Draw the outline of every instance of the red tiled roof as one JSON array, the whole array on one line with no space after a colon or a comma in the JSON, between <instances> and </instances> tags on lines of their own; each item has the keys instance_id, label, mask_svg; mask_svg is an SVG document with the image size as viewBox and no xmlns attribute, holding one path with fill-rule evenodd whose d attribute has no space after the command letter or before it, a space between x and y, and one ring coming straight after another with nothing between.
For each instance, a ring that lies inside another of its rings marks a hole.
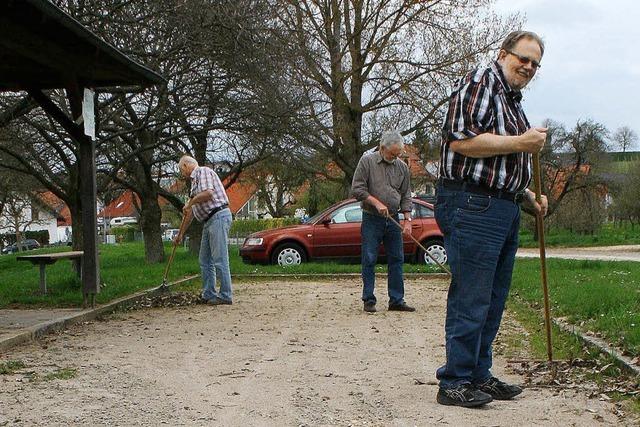
<instances>
[{"instance_id":1,"label":"red tiled roof","mask_svg":"<svg viewBox=\"0 0 640 427\"><path fill-rule=\"evenodd\" d=\"M47 192L38 193L38 198L47 206L57 215L57 226L70 226L72 222L69 208L64 201L59 198L53 193L50 191L45 191Z\"/></svg>"},{"instance_id":2,"label":"red tiled roof","mask_svg":"<svg viewBox=\"0 0 640 427\"><path fill-rule=\"evenodd\" d=\"M232 213L235 214L247 203L256 192L256 186L253 184L243 182L240 180L238 180L225 190L229 199L229 207Z\"/></svg>"},{"instance_id":3,"label":"red tiled roof","mask_svg":"<svg viewBox=\"0 0 640 427\"><path fill-rule=\"evenodd\" d=\"M126 190L121 195L106 206L103 210L98 213L98 216L111 218L118 217L133 217L139 215L135 207L134 202L139 206L139 199L137 195L130 190Z\"/></svg>"}]
</instances>

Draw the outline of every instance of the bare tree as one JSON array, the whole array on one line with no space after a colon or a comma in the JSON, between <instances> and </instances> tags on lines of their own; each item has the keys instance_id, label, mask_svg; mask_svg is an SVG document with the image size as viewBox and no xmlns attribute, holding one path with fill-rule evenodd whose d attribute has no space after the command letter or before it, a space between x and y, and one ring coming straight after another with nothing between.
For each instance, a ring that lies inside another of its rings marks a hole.
<instances>
[{"instance_id":1,"label":"bare tree","mask_svg":"<svg viewBox=\"0 0 640 427\"><path fill-rule=\"evenodd\" d=\"M358 160L364 151L374 145L385 128L396 128L407 134L419 129L441 125L440 111L447 99L449 86L481 58L485 57L509 31L518 25L514 19L501 20L489 13L490 2L481 0L450 1L362 0L295 1L280 0L275 2L280 8L274 19L274 26L284 38L283 42L288 48L284 59L289 65L289 80L298 88L306 106L306 119L313 124L313 131L306 130L299 135L300 141L332 162L342 171L343 189L348 190Z\"/></svg>"},{"instance_id":2,"label":"bare tree","mask_svg":"<svg viewBox=\"0 0 640 427\"><path fill-rule=\"evenodd\" d=\"M638 141L638 136L636 132L627 126L622 126L616 130L612 138L615 145L620 148L624 153L627 149L635 147Z\"/></svg>"},{"instance_id":3,"label":"bare tree","mask_svg":"<svg viewBox=\"0 0 640 427\"><path fill-rule=\"evenodd\" d=\"M547 216L553 215L567 195L573 192L596 188L604 183L603 179L600 173L606 167L607 159L607 142L608 132L605 126L592 120L578 121L572 131L567 131L562 124L547 119L543 125L548 128L547 137L547 142L541 154L541 160L544 170L542 175L543 181L543 193L549 197L549 208Z\"/></svg>"}]
</instances>

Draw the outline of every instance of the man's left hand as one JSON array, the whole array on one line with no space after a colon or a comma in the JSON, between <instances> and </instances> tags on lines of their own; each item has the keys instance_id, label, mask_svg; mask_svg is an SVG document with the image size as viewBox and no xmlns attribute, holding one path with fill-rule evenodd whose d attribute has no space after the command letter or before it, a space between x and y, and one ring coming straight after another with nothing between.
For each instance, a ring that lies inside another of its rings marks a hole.
<instances>
[{"instance_id":1,"label":"man's left hand","mask_svg":"<svg viewBox=\"0 0 640 427\"><path fill-rule=\"evenodd\" d=\"M184 205L183 210L182 210L184 215L186 215L190 212L191 208L191 207L188 202L187 204Z\"/></svg>"},{"instance_id":2,"label":"man's left hand","mask_svg":"<svg viewBox=\"0 0 640 427\"><path fill-rule=\"evenodd\" d=\"M536 195L534 192L527 190L525 203L522 209L529 213L536 214L540 214L544 217L548 210L548 200L546 195L541 195L541 203L536 202Z\"/></svg>"}]
</instances>

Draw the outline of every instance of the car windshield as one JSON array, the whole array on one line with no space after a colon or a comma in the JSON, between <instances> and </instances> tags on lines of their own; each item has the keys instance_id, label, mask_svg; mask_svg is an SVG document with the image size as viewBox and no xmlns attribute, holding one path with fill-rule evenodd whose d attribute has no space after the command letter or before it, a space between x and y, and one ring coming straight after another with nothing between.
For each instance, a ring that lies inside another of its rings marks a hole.
<instances>
[{"instance_id":1,"label":"car windshield","mask_svg":"<svg viewBox=\"0 0 640 427\"><path fill-rule=\"evenodd\" d=\"M327 213L335 208L337 204L335 204L325 209L303 222L303 223L307 224L311 224L316 222L321 218L327 214ZM341 205L342 202L337 203Z\"/></svg>"}]
</instances>

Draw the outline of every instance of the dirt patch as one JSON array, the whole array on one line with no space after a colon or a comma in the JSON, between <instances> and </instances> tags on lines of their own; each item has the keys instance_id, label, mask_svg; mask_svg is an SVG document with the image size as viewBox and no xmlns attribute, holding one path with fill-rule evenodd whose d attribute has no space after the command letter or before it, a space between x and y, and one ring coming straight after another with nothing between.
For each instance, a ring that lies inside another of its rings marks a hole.
<instances>
[{"instance_id":1,"label":"dirt patch","mask_svg":"<svg viewBox=\"0 0 640 427\"><path fill-rule=\"evenodd\" d=\"M380 313L367 314L362 311L359 279L329 282L258 282L236 284L234 306L213 306L193 304L187 297L186 305L168 302L169 308L152 308L116 314L105 321L82 325L5 355L4 360L21 360L27 367L0 377L0 424L21 425L255 425L259 426L306 425L454 425L545 425L552 426L633 424L615 415L616 406L577 390L560 393L550 388L530 386L514 401L496 402L476 410L442 407L435 402L437 387L433 374L444 358L443 331L446 285L444 281L407 280L407 301L419 309L415 314L384 311L386 304L384 288L378 291ZM73 377L48 381L28 381L27 372L43 376L48 370L75 369ZM526 378L507 369L504 357L496 360L495 374L509 381L523 384Z\"/></svg>"}]
</instances>

